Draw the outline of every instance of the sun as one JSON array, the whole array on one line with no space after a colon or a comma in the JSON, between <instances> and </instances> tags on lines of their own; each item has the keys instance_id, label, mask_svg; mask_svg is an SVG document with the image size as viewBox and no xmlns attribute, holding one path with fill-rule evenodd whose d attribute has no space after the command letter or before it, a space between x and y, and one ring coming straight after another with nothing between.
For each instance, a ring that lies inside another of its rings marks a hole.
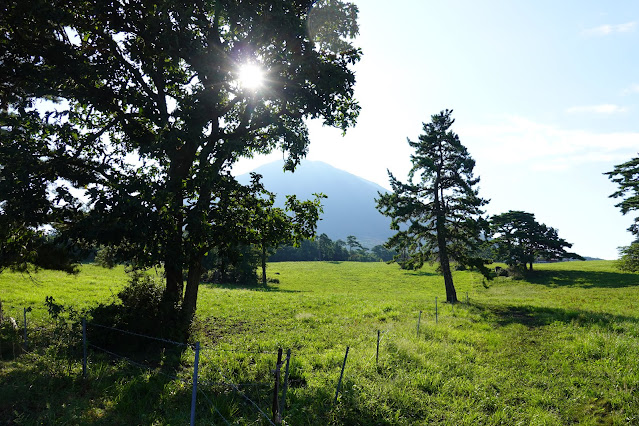
<instances>
[{"instance_id":1,"label":"sun","mask_svg":"<svg viewBox=\"0 0 639 426\"><path fill-rule=\"evenodd\" d=\"M249 90L256 90L263 86L264 80L264 70L259 65L252 63L248 63L240 66L239 71L239 82L242 87Z\"/></svg>"}]
</instances>

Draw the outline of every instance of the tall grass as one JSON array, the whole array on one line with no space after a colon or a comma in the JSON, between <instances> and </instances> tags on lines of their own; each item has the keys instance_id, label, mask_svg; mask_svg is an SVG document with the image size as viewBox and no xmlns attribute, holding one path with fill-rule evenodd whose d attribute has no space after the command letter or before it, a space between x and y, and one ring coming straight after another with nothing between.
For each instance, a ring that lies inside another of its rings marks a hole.
<instances>
[{"instance_id":1,"label":"tall grass","mask_svg":"<svg viewBox=\"0 0 639 426\"><path fill-rule=\"evenodd\" d=\"M222 415L238 424L264 423L260 416L238 393L219 382L246 384L241 389L265 410L270 406L270 381L277 347L292 349L292 359L285 420L290 424L611 424L639 424L639 275L615 271L612 262L594 261L534 265L536 269L525 281L500 278L486 284L476 272L460 271L454 274L459 299L470 304L446 305L443 279L429 266L420 271L401 271L395 264L342 262L270 263L268 275L280 281L266 289L202 284L193 338L203 343L201 373L204 391ZM189 349L170 373L181 380L170 379L156 370L146 371L93 354L89 380L78 379L80 365L76 363L62 374L41 350L1 362L0 423L181 424L188 420L189 377L193 354ZM33 306L32 320L45 322L44 296L52 295L60 302L86 308L110 298L126 281L122 269L108 270L86 265L78 277L43 271L32 278L9 273L0 274L0 297L8 308L21 313L21 306ZM201 397L197 417L203 422L222 424L221 416ZM334 403L335 392L347 345L350 349L338 403ZM376 363L377 330L382 334L379 362ZM435 297L439 300L437 324L435 320ZM420 310L422 314L419 336L416 327Z\"/></svg>"}]
</instances>

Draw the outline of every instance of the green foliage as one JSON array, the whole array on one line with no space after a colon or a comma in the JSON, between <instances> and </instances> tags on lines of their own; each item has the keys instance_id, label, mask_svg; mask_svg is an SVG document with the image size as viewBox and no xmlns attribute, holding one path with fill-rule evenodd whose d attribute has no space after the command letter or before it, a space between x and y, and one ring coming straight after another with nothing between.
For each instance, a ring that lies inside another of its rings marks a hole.
<instances>
[{"instance_id":1,"label":"green foliage","mask_svg":"<svg viewBox=\"0 0 639 426\"><path fill-rule=\"evenodd\" d=\"M627 162L616 166L612 172L604 173L619 187L617 191L610 195L611 198L620 198L624 199L620 203L616 205L624 215L631 211L639 210L639 157L635 157ZM636 217L633 224L628 230L636 236L639 236L639 217Z\"/></svg>"},{"instance_id":2,"label":"green foliage","mask_svg":"<svg viewBox=\"0 0 639 426\"><path fill-rule=\"evenodd\" d=\"M350 42L357 32L357 6L337 0L310 2L221 2L129 1L99 2L83 0L9 0L0 16L0 244L0 266L32 262L40 227L51 226L64 238L76 243L118 247L119 255L138 267L165 266L165 297L172 306L180 306L187 320L195 313L203 255L212 250L250 243L254 235L250 220L256 200L261 200L265 189L255 180L248 186L239 185L229 171L240 158L282 150L286 169L292 170L306 156L309 140L305 119L314 118L344 131L354 125L360 109L353 96L355 80L352 68L362 55ZM238 79L241 64L257 63L267 75L268 87L256 91L242 86ZM300 225L305 233L308 223Z\"/></svg>"},{"instance_id":3,"label":"green foliage","mask_svg":"<svg viewBox=\"0 0 639 426\"><path fill-rule=\"evenodd\" d=\"M620 258L617 262L617 266L623 271L634 272L639 272L639 242L634 242L629 246L621 247L619 250L620 254Z\"/></svg>"},{"instance_id":4,"label":"green foliage","mask_svg":"<svg viewBox=\"0 0 639 426\"><path fill-rule=\"evenodd\" d=\"M289 424L333 425L348 424L456 424L636 424L639 416L637 360L639 355L638 275L621 272L609 260L536 265L536 272L521 280L497 278L485 289L480 274L470 271L452 271L460 295L469 292L470 303L443 304L442 278L428 264L420 271L401 270L394 264L348 262L305 262L269 264L269 269L281 282L267 289L217 285L202 285L194 337L202 342L200 378L202 382L269 383L241 388L268 413L272 396L272 377L277 347L292 348L291 378L284 420ZM81 364L72 362L70 375L66 364L42 355L35 346L33 353L5 357L0 366L0 423L53 424L180 424L188 422L193 353L185 350L178 367L141 369L90 350L87 381L81 379ZM127 279L121 266L110 270L84 265L78 277L44 270L37 287L27 277L9 272L0 276L0 292L7 310L13 312L35 292L54 295L66 305L85 307L104 301L107 283L91 284L102 273L121 286ZM201 389L231 424L260 424L258 412L231 388L203 383ZM197 421L206 424L224 423L200 392L198 396ZM39 297L29 320L36 330L49 323L42 318L44 296ZM332 403L347 344L350 349L338 404ZM379 364L375 364L377 330L381 331ZM439 322L434 321L434 297L439 297ZM422 311L420 335L415 335L418 312ZM89 329L89 341L96 344L97 331Z\"/></svg>"},{"instance_id":5,"label":"green foliage","mask_svg":"<svg viewBox=\"0 0 639 426\"><path fill-rule=\"evenodd\" d=\"M380 212L392 219L391 228L398 232L385 244L397 252L395 259L403 268L419 269L427 262L437 261L444 277L448 302L456 302L457 298L450 268L450 262L477 268L487 275L488 271L484 265L488 261L477 256L482 234L487 228L487 223L481 216L484 212L480 209L488 202L479 197L476 187L480 180L472 175L475 163L457 135L449 129L454 123L451 110L445 110L431 117L431 122L423 124L423 133L417 142L408 140L409 145L416 150L411 156L412 167L409 174L409 183L403 183L388 172L393 192L380 195L376 205Z\"/></svg>"},{"instance_id":6,"label":"green foliage","mask_svg":"<svg viewBox=\"0 0 639 426\"><path fill-rule=\"evenodd\" d=\"M156 337L169 337L175 339L184 339L184 333L175 310L163 301L163 288L156 278L142 271L134 270L129 272L129 282L116 294L116 299L109 303L101 303L90 310L88 314L92 321L103 326L116 328ZM129 351L144 348L152 345L129 336L121 336L116 333L102 330L94 340L99 345L109 348Z\"/></svg>"},{"instance_id":7,"label":"green foliage","mask_svg":"<svg viewBox=\"0 0 639 426\"><path fill-rule=\"evenodd\" d=\"M97 251L94 260L95 264L104 268L111 269L115 267L118 263L117 254L117 249L111 246L101 246Z\"/></svg>"},{"instance_id":8,"label":"green foliage","mask_svg":"<svg viewBox=\"0 0 639 426\"><path fill-rule=\"evenodd\" d=\"M558 236L557 229L538 223L535 219L534 214L521 211L508 211L508 212L493 216L491 220L491 227L494 237L490 242L497 260L502 261L515 269L520 268L526 269L529 264L532 271L533 263L539 260L554 261L565 259L575 259L584 260L581 256L566 251L565 248L569 248L573 245Z\"/></svg>"}]
</instances>

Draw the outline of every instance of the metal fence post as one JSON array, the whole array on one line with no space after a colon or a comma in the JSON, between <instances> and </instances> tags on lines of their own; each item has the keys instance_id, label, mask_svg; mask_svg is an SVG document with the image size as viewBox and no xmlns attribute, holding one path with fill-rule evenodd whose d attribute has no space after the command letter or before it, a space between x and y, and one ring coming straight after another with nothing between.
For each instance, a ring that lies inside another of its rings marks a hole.
<instances>
[{"instance_id":1,"label":"metal fence post","mask_svg":"<svg viewBox=\"0 0 639 426\"><path fill-rule=\"evenodd\" d=\"M282 419L284 415L286 395L288 386L289 371L291 354L291 349L288 349L287 352L285 374L282 391L282 397L280 403L280 419Z\"/></svg>"},{"instance_id":2,"label":"metal fence post","mask_svg":"<svg viewBox=\"0 0 639 426\"><path fill-rule=\"evenodd\" d=\"M378 367L379 354L380 336L380 330L378 330L377 333L377 342L376 359L376 367Z\"/></svg>"},{"instance_id":3,"label":"metal fence post","mask_svg":"<svg viewBox=\"0 0 639 426\"><path fill-rule=\"evenodd\" d=\"M86 327L86 320L84 317L82 320L82 327L83 349L83 371L82 369L83 378L86 378L87 356L87 348Z\"/></svg>"},{"instance_id":4,"label":"metal fence post","mask_svg":"<svg viewBox=\"0 0 639 426\"><path fill-rule=\"evenodd\" d=\"M195 419L196 397L197 393L198 373L198 368L200 347L200 343L196 341L195 348L194 366L193 379L193 384L192 395L191 408L190 425L193 426L195 425Z\"/></svg>"},{"instance_id":5,"label":"metal fence post","mask_svg":"<svg viewBox=\"0 0 639 426\"><path fill-rule=\"evenodd\" d=\"M24 308L23 312L24 318L24 348L25 352L27 351L28 347L27 328L27 315L26 317L27 312L27 308Z\"/></svg>"},{"instance_id":6,"label":"metal fence post","mask_svg":"<svg viewBox=\"0 0 639 426\"><path fill-rule=\"evenodd\" d=\"M275 424L281 424L281 418L279 410L279 404L278 399L279 395L279 391L280 373L282 361L282 348L278 348L278 355L276 365L274 372L274 378L275 380L274 385L272 407L272 422Z\"/></svg>"},{"instance_id":7,"label":"metal fence post","mask_svg":"<svg viewBox=\"0 0 639 426\"><path fill-rule=\"evenodd\" d=\"M436 325L438 322L438 310L437 297L435 297L435 313Z\"/></svg>"},{"instance_id":8,"label":"metal fence post","mask_svg":"<svg viewBox=\"0 0 639 426\"><path fill-rule=\"evenodd\" d=\"M347 360L349 349L349 347L347 346L344 360L340 376L337 387L335 396L334 403L337 403L337 400L341 385L342 380L343 378L345 367Z\"/></svg>"}]
</instances>

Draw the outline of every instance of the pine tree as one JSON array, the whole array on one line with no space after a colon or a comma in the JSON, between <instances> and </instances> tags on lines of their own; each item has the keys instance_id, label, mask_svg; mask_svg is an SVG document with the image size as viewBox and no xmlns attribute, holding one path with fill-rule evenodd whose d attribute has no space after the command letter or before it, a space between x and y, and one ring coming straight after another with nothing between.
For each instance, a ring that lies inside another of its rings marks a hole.
<instances>
[{"instance_id":1,"label":"pine tree","mask_svg":"<svg viewBox=\"0 0 639 426\"><path fill-rule=\"evenodd\" d=\"M423 133L416 142L408 140L409 145L416 150L411 156L412 167L409 174L409 183L403 183L389 172L390 183L393 191L387 194L381 194L377 201L378 211L392 219L391 228L398 231L387 243L386 247L396 249L398 254L394 259L404 268L419 269L426 261L437 261L445 283L447 301L453 303L457 301L451 270L451 261L463 266L474 266L487 275L486 262L476 255L483 233L487 228L487 221L480 216L484 213L481 209L488 202L479 197L477 186L479 179L473 175L474 161L455 133L450 130L455 120L451 118L452 110L445 110L431 117L431 122L423 124Z\"/></svg>"}]
</instances>

